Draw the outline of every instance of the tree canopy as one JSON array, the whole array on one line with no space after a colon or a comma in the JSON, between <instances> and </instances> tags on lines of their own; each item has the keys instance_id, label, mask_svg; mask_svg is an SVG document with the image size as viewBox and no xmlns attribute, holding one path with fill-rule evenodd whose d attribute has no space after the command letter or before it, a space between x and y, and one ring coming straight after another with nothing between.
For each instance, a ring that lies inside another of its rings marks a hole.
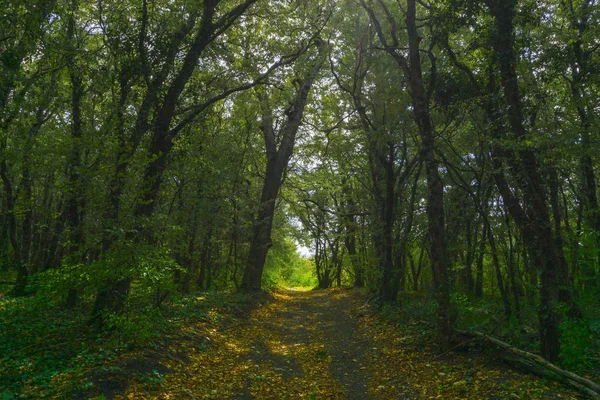
<instances>
[{"instance_id":1,"label":"tree canopy","mask_svg":"<svg viewBox=\"0 0 600 400\"><path fill-rule=\"evenodd\" d=\"M203 0L82 1L78 0L3 1L0 13L0 272L5 293L12 296L38 295L63 308L84 310L93 326L106 330L126 309L151 309L195 290L259 291L274 286L361 286L380 304L402 303L406 292L430 293L434 298L439 346L449 351L464 325L465 304L489 299L502 307L497 319L536 331L534 349L550 362L574 365L573 344L568 327L579 326L590 340L579 347L598 348L600 229L598 190L600 87L600 3L594 0L400 0ZM299 245L310 248L309 256L297 255ZM533 311L538 320L526 321Z\"/></svg>"}]
</instances>

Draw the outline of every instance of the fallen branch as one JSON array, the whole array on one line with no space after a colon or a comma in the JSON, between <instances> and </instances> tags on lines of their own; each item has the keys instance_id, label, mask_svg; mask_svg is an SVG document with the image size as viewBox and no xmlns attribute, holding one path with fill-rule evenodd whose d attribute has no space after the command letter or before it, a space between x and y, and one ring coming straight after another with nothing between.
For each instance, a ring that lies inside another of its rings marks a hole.
<instances>
[{"instance_id":1,"label":"fallen branch","mask_svg":"<svg viewBox=\"0 0 600 400\"><path fill-rule=\"evenodd\" d=\"M467 336L471 336L471 338L467 340L457 344L446 351L440 354L433 358L433 360L436 360L441 357L469 343L474 339L475 339L475 336L469 335ZM492 335L503 323L506 319L507 318L502 318L494 327L490 332L489 335Z\"/></svg>"},{"instance_id":2,"label":"fallen branch","mask_svg":"<svg viewBox=\"0 0 600 400\"><path fill-rule=\"evenodd\" d=\"M457 349L466 345L475 339L476 338L472 337L471 338L465 341L461 342L442 353L433 358L432 360L436 360L451 352L452 352Z\"/></svg>"},{"instance_id":3,"label":"fallen branch","mask_svg":"<svg viewBox=\"0 0 600 400\"><path fill-rule=\"evenodd\" d=\"M551 374L548 370L529 361L510 353L510 355L505 355L501 357L504 361L517 366L517 367L542 378L556 379L556 375ZM574 381L569 379L565 379L564 383L568 384L575 388L581 392L586 394L590 398L598 398L598 394L592 390Z\"/></svg>"},{"instance_id":4,"label":"fallen branch","mask_svg":"<svg viewBox=\"0 0 600 400\"><path fill-rule=\"evenodd\" d=\"M540 365L545 368L564 378L571 384L578 389L581 390L585 387L585 392L595 398L600 398L600 385L588 379L582 377L571 372L564 370L549 362L540 356L524 351L512 346L507 343L478 331L460 331L456 331L464 335L482 338L500 347L509 351L517 356Z\"/></svg>"}]
</instances>

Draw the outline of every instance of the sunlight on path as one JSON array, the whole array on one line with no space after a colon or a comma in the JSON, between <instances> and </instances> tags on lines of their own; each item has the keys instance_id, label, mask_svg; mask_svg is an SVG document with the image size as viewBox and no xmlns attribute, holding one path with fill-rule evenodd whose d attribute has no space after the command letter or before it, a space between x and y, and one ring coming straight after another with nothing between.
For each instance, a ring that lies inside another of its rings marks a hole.
<instances>
[{"instance_id":1,"label":"sunlight on path","mask_svg":"<svg viewBox=\"0 0 600 400\"><path fill-rule=\"evenodd\" d=\"M267 399L357 399L493 399L514 398L531 399L542 398L556 399L575 398L561 395L536 380L528 383L529 377L488 363L485 358L458 354L438 359L430 344L431 340L418 331L391 326L382 322L364 306L367 300L356 290L337 289L324 291L285 290L274 293L275 300L257 308L247 318L220 329L206 329L206 343L199 343L187 354L184 362L172 359L165 364L173 371L162 381L160 393L147 394L141 388L131 387L126 397L130 399L232 399L236 400ZM526 396L510 396L517 389Z\"/></svg>"},{"instance_id":2,"label":"sunlight on path","mask_svg":"<svg viewBox=\"0 0 600 400\"><path fill-rule=\"evenodd\" d=\"M153 398L174 399L349 399L367 399L364 356L360 355L362 366L357 366L357 358L344 350L350 343L339 341L336 332L348 338L356 328L342 310L352 304L337 300L326 291L305 291L296 289L274 293L276 301L260 307L252 312L248 321L230 329L219 332L214 330L209 333L207 348L188 355L190 359L188 366L173 362L169 367L175 372L167 376L162 386L168 389ZM140 393L132 389L128 398L139 398Z\"/></svg>"}]
</instances>

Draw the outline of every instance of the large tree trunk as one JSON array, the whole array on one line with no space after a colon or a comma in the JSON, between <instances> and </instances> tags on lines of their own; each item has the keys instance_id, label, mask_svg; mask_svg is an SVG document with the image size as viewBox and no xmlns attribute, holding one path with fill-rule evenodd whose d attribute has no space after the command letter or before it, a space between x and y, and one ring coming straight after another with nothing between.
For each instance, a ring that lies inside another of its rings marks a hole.
<instances>
[{"instance_id":1,"label":"large tree trunk","mask_svg":"<svg viewBox=\"0 0 600 400\"><path fill-rule=\"evenodd\" d=\"M541 350L543 356L550 361L556 361L560 352L558 307L559 299L559 286L558 281L561 249L555 249L555 239L545 198L546 191L542 185L537 158L532 150L526 147L518 150L518 160L511 160L516 168L515 177L522 191L526 209L528 230L536 233L532 236L523 235L530 242L528 246L539 263L541 272L540 278L541 282L540 298L541 302L539 310ZM518 89L518 80L515 67L516 59L514 44L513 20L515 13L516 0L488 0L487 2L495 19L496 31L496 51L499 60L500 72L509 122L512 133L517 141L524 141L528 135L523 122L522 110Z\"/></svg>"},{"instance_id":2,"label":"large tree trunk","mask_svg":"<svg viewBox=\"0 0 600 400\"><path fill-rule=\"evenodd\" d=\"M83 238L83 233L81 217L81 199L82 195L81 174L81 142L83 134L82 103L84 92L83 80L74 61L70 61L68 68L71 87L71 111L72 115L71 130L71 138L72 142L67 161L67 173L68 179L64 213L66 231L68 235L68 247L65 251L65 257L76 256ZM70 286L67 290L66 307L71 309L76 305L78 298L78 282L71 276ZM71 15L67 35L70 42L75 41L75 16ZM75 49L73 45L71 56L75 59ZM76 2L73 2L73 15L77 6ZM75 263L76 260L69 260Z\"/></svg>"},{"instance_id":3,"label":"large tree trunk","mask_svg":"<svg viewBox=\"0 0 600 400\"><path fill-rule=\"evenodd\" d=\"M134 128L131 140L133 149L138 147L147 125L147 119L153 106L159 104L152 131L152 136L149 151L150 161L145 168L141 196L134 213L141 227L141 233L136 236L135 241L147 241L153 234L143 229L144 220L152 216L158 197L162 178L168 164L167 160L175 138L185 124L190 122L193 118L189 118L179 125L179 129L171 129L172 124L179 98L197 65L198 59L207 46L230 27L256 0L245 0L216 19L218 0L206 0L203 5L203 15L192 43L188 48L180 68L175 74L163 98L159 102L157 99L164 82L169 74L170 63L165 63L165 67L157 75L148 88L138 114L138 119ZM93 313L93 321L100 321L99 317L105 312L118 312L123 309L132 281L131 275L111 280L97 295ZM234 91L230 89L208 100L198 108L199 112ZM172 48L168 55L170 59L178 54L178 43L186 35L176 36ZM117 179L127 166L129 161L120 157L117 161ZM120 197L122 184L117 181L115 188ZM184 24L183 34L195 25ZM145 44L140 41L140 48L144 48Z\"/></svg>"},{"instance_id":4,"label":"large tree trunk","mask_svg":"<svg viewBox=\"0 0 600 400\"><path fill-rule=\"evenodd\" d=\"M3 182L6 200L6 213L8 225L8 234L13 252L13 259L14 265L17 271L17 277L11 293L14 296L24 296L29 274L27 267L23 261L22 255L21 244L17 236L17 221L15 213L15 200L13 184L8 174L7 162L5 158L3 146L0 150L2 159L0 162L0 176Z\"/></svg>"},{"instance_id":5,"label":"large tree trunk","mask_svg":"<svg viewBox=\"0 0 600 400\"><path fill-rule=\"evenodd\" d=\"M590 100L589 90L586 90L586 80L593 75L592 70L594 66L590 64L590 57L586 55L583 46L583 38L588 32L592 10L592 2L582 2L573 10L573 4L569 7L564 7L569 16L571 28L577 31L577 39L569 41L571 76L570 84L572 100L575 105L579 119L581 155L579 159L581 190L581 199L585 209L585 217L588 224L596 233L600 232L600 211L597 194L597 187L592 156L594 147L591 142L593 128L594 110L589 106ZM583 287L596 288L598 285L598 278L595 266L591 263L582 263ZM600 236L596 235L597 239L597 244L600 248Z\"/></svg>"},{"instance_id":6,"label":"large tree trunk","mask_svg":"<svg viewBox=\"0 0 600 400\"><path fill-rule=\"evenodd\" d=\"M407 0L406 21L409 49L407 58L399 49L400 45L397 35L397 23L393 20L393 16L383 1L379 2L391 24L391 35L393 42L389 43L375 12L365 1L361 0L361 4L367 11L385 51L392 56L402 70L407 81L412 100L414 117L418 126L421 139L421 156L425 165L427 185L427 203L426 212L428 219L428 229L430 240L433 281L437 305L437 321L440 346L444 349L449 348L452 336L450 308L450 294L448 278L448 253L446 240L444 208L443 199L444 195L443 184L438 169L438 162L435 157L435 134L430 115L429 97L426 91L422 76L420 49L420 38L417 25L416 0Z\"/></svg>"},{"instance_id":7,"label":"large tree trunk","mask_svg":"<svg viewBox=\"0 0 600 400\"><path fill-rule=\"evenodd\" d=\"M267 161L267 169L263 186L260 204L260 208L255 222L254 222L252 239L246 267L242 280L241 289L245 291L256 291L261 290L262 274L268 250L271 246L271 239L272 221L275 209L275 205L280 186L283 173L283 167L280 172L277 166L277 154L271 155ZM287 166L287 159L285 163Z\"/></svg>"},{"instance_id":8,"label":"large tree trunk","mask_svg":"<svg viewBox=\"0 0 600 400\"><path fill-rule=\"evenodd\" d=\"M263 119L261 127L263 132L267 157L266 169L258 212L253 227L253 231L248 258L241 285L243 291L260 291L264 266L268 250L271 245L271 239L272 223L277 199L283 178L284 172L292 155L297 132L298 132L311 87L324 61L322 52L323 46L319 44L319 55L317 60L299 84L294 102L288 109L286 113L287 118L279 133L277 134L273 123L272 112L266 103L266 99L262 99L263 105ZM281 137L279 148L277 148L277 135Z\"/></svg>"},{"instance_id":9,"label":"large tree trunk","mask_svg":"<svg viewBox=\"0 0 600 400\"><path fill-rule=\"evenodd\" d=\"M411 95L413 100L414 112L419 129L422 143L421 152L425 165L427 182L427 205L428 227L431 243L432 267L437 305L439 339L442 349L447 349L450 345L452 334L450 310L450 293L448 279L448 260L445 230L445 220L443 199L444 195L443 183L439 174L438 163L435 157L434 129L430 117L429 102L422 79L419 43L420 39L416 22L416 0L407 0L407 30L409 41L410 77L408 77Z\"/></svg>"},{"instance_id":10,"label":"large tree trunk","mask_svg":"<svg viewBox=\"0 0 600 400\"><path fill-rule=\"evenodd\" d=\"M175 115L177 103L198 62L199 57L210 43L236 21L256 0L246 0L215 21L219 0L204 0L202 20L191 45L188 49L182 64L170 85L159 107L153 128L151 143L149 151L150 161L146 167L144 174L144 182L146 186L142 195L142 200L137 204L136 216L150 216L153 212L159 192L162 177L167 166L167 157L174 144L174 140L182 128L170 129ZM234 90L229 90L206 101L198 110L202 110L218 100L225 98L226 94Z\"/></svg>"}]
</instances>

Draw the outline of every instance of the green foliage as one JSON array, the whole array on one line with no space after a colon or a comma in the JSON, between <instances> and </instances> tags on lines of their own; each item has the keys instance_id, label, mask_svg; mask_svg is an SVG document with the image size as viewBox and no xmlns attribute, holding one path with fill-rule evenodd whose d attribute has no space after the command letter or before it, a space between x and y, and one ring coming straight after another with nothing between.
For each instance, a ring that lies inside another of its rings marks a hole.
<instances>
[{"instance_id":1,"label":"green foliage","mask_svg":"<svg viewBox=\"0 0 600 400\"><path fill-rule=\"evenodd\" d=\"M86 343L94 342L85 323L86 316L77 311L65 312L54 304L48 302L47 298L31 296L17 299L0 299L0 323L3 327L0 331L0 385L16 396L27 398L40 398L44 395L51 396L58 389L51 384L54 378L66 371L82 371L90 361L90 354L85 351Z\"/></svg>"},{"instance_id":2,"label":"green foliage","mask_svg":"<svg viewBox=\"0 0 600 400\"><path fill-rule=\"evenodd\" d=\"M133 347L147 347L155 342L161 335L166 324L165 318L160 309L153 307L143 307L143 308L121 314L110 314L107 319L107 328L114 330L113 339L116 340L117 345L125 345Z\"/></svg>"},{"instance_id":3,"label":"green foliage","mask_svg":"<svg viewBox=\"0 0 600 400\"><path fill-rule=\"evenodd\" d=\"M312 261L302 257L298 254L296 245L292 239L285 239L280 242L275 242L273 246L268 253L265 268L263 279L263 286L268 287L301 287L299 288L315 287L317 283L315 275L314 265Z\"/></svg>"},{"instance_id":4,"label":"green foliage","mask_svg":"<svg viewBox=\"0 0 600 400\"><path fill-rule=\"evenodd\" d=\"M283 128L301 78L315 59L314 35L332 54L313 87L280 192L263 279L264 287L317 287L316 267L332 267L334 258L342 259L342 284L351 284L361 270L367 290L378 294L382 285L382 249L404 256L400 243L406 240L413 264L419 262L419 286L426 293L401 296L402 307L384 305L383 314L397 323L435 321L427 215L427 181L416 165L403 174L423 149L404 70L381 47L368 14L356 2L258 1L241 18L223 19L232 26L216 31L190 71L182 73L186 52L190 49L209 3L185 0L143 2L132 0L92 2L34 0L5 2L0 26L0 160L3 170L0 194L0 281L14 281L18 265L25 265L31 275L25 299L7 299L10 283L0 286L0 372L11 394L34 397L68 370L74 375L115 355L100 344L110 343L116 348L154 346L171 324L194 319L220 324L219 313L208 313L205 301L177 293L196 288L201 267L205 273L203 288L229 289L238 284L246 263L269 155L265 151L259 95L268 97L275 127ZM600 95L598 2L545 0L520 2L515 17L514 65L525 133L517 141L511 128L495 44L497 26L485 2L441 0L426 7L417 3L420 41L423 73L435 136L435 151L443 186L453 313L457 327L491 331L523 349L537 350L540 269L529 256L523 228L536 208L524 208L525 221L516 221L495 184L503 176L518 205L526 203L523 169L505 157L513 152L519 163L525 149L538 160L541 194L550 201L550 175L557 174L557 205L548 203L555 237L560 238L583 317L580 322L563 316L561 365L586 372L598 367L600 242L596 208L581 168L587 161L592 182L598 182L597 112ZM131 277L124 314L105 314L108 331L99 337L86 325L95 297L113 281ZM405 21L405 10L391 0L371 3L389 43L402 55L407 45L406 31L399 24L395 44L389 20ZM503 278L510 302L521 301L521 315L504 322L497 277ZM483 298L472 297L472 283L477 262L481 259ZM394 274L402 269L411 288L414 272L406 259L393 260ZM67 293L75 289L81 302L71 311L61 310ZM312 261L298 256L295 241L318 250ZM215 16L222 17L239 1L219 1ZM495 239L500 271L496 273L489 237ZM182 89L172 104L161 104L176 87ZM267 76L260 76L276 61L285 63ZM390 223L389 246L382 239L385 222ZM384 196L393 192L389 208L382 207ZM482 230L484 216L491 227L489 236ZM172 119L159 121L172 105ZM413 180L415 208L409 207ZM151 204L150 216L139 209ZM252 91L241 88L260 82ZM161 379L149 374L148 383ZM161 174L145 176L158 168Z\"/></svg>"},{"instance_id":5,"label":"green foliage","mask_svg":"<svg viewBox=\"0 0 600 400\"><path fill-rule=\"evenodd\" d=\"M150 389L160 384L165 377L161 369L142 372L129 371L120 366L119 361L133 350L160 348L166 338L177 337L184 328L188 335L193 333L193 326L201 321L217 326L222 324L225 316L240 312L250 304L253 300L239 294L211 293L204 292L175 298L163 307L134 308L131 303L123 315L112 315L108 318L109 330L98 332L91 329L87 323L86 306L68 311L63 310L58 302L48 302L46 298L32 296L15 299L0 298L0 392L4 397L33 399L70 397L69 393L93 390L95 386L95 375L105 373L122 375L128 379L136 377ZM200 350L206 345L198 336L196 348Z\"/></svg>"},{"instance_id":6,"label":"green foliage","mask_svg":"<svg viewBox=\"0 0 600 400\"><path fill-rule=\"evenodd\" d=\"M581 373L589 370L597 364L600 347L600 332L594 330L590 324L584 321L576 319L570 319L565 317L561 323L561 348L560 363L565 369L577 373Z\"/></svg>"},{"instance_id":7,"label":"green foliage","mask_svg":"<svg viewBox=\"0 0 600 400\"><path fill-rule=\"evenodd\" d=\"M458 322L459 326L469 329L480 330L486 331L492 328L495 320L501 312L501 308L499 303L488 298L477 299L464 293L456 292L452 292L451 297L452 305L456 316L458 316Z\"/></svg>"},{"instance_id":8,"label":"green foliage","mask_svg":"<svg viewBox=\"0 0 600 400\"><path fill-rule=\"evenodd\" d=\"M431 296L428 296L421 293L401 293L396 304L390 303L383 304L380 312L383 318L390 321L396 325L411 326L415 329L421 329L422 333L426 331L425 327L421 326L422 322L432 320L436 314L435 303Z\"/></svg>"}]
</instances>

